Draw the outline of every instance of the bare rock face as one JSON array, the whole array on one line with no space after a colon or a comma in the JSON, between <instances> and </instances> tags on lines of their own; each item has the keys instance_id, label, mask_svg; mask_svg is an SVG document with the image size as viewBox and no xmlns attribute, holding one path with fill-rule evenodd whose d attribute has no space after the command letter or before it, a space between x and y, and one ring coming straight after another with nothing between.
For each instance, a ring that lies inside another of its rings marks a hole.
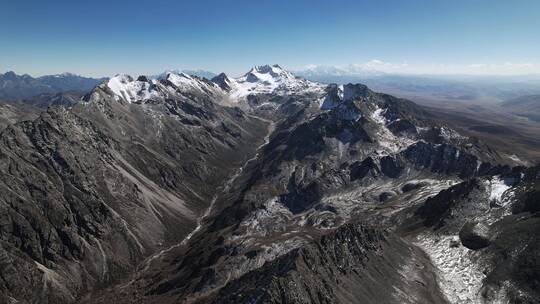
<instances>
[{"instance_id":1,"label":"bare rock face","mask_svg":"<svg viewBox=\"0 0 540 304\"><path fill-rule=\"evenodd\" d=\"M398 238L378 229L358 224L347 224L328 234L280 257L228 284L212 299L203 299L200 303L249 303L255 301L262 303L395 303L444 302L442 295L438 292L431 280L428 260L421 256L411 257L417 253L414 249ZM419 267L425 268L422 274L418 269L408 269L407 263L402 264L412 257Z\"/></svg>"},{"instance_id":2,"label":"bare rock face","mask_svg":"<svg viewBox=\"0 0 540 304\"><path fill-rule=\"evenodd\" d=\"M416 212L416 214L423 218L423 221L426 226L431 226L440 227L444 225L446 220L451 217L453 208L461 202L467 199L470 193L480 186L478 179L472 179L467 181L462 182L447 189L443 190L436 195L428 198L420 208Z\"/></svg>"},{"instance_id":3,"label":"bare rock face","mask_svg":"<svg viewBox=\"0 0 540 304\"><path fill-rule=\"evenodd\" d=\"M4 103L0 102L0 131L9 125L20 121L29 120L35 119L39 113L39 109L20 103Z\"/></svg>"},{"instance_id":4,"label":"bare rock face","mask_svg":"<svg viewBox=\"0 0 540 304\"><path fill-rule=\"evenodd\" d=\"M68 108L73 106L79 102L81 98L87 91L79 92L81 91L68 91L70 92L49 93L45 93L37 95L23 101L24 104L29 105L43 109L53 106L58 107L64 107Z\"/></svg>"},{"instance_id":5,"label":"bare rock face","mask_svg":"<svg viewBox=\"0 0 540 304\"><path fill-rule=\"evenodd\" d=\"M481 223L470 222L465 224L461 230L459 234L460 239L462 244L466 247L473 250L478 250L489 246L490 242L489 227Z\"/></svg>"}]
</instances>

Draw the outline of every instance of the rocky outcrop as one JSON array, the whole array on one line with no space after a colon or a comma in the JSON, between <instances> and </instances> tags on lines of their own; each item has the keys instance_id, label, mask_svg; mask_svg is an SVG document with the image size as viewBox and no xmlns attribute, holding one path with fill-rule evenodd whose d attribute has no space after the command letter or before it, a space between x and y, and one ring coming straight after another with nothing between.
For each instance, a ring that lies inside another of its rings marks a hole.
<instances>
[{"instance_id":1,"label":"rocky outcrop","mask_svg":"<svg viewBox=\"0 0 540 304\"><path fill-rule=\"evenodd\" d=\"M0 131L9 125L21 121L34 119L38 116L39 110L35 108L23 104L15 103L0 103Z\"/></svg>"},{"instance_id":2,"label":"rocky outcrop","mask_svg":"<svg viewBox=\"0 0 540 304\"><path fill-rule=\"evenodd\" d=\"M436 195L427 199L423 205L416 211L416 214L423 218L425 226L432 226L439 227L443 226L446 218L451 217L451 213L454 207L460 203L469 196L472 191L480 186L479 181L475 179L472 179L458 184L442 191Z\"/></svg>"},{"instance_id":3,"label":"rocky outcrop","mask_svg":"<svg viewBox=\"0 0 540 304\"><path fill-rule=\"evenodd\" d=\"M387 303L392 302L409 303L430 302L445 303L444 299L434 286L432 270L427 260L412 247L393 235L375 228L356 224L347 224L317 240L267 263L259 269L249 273L229 283L213 298L200 300L199 303ZM414 264L425 269L409 268Z\"/></svg>"},{"instance_id":4,"label":"rocky outcrop","mask_svg":"<svg viewBox=\"0 0 540 304\"><path fill-rule=\"evenodd\" d=\"M51 106L60 107L72 107L81 100L81 97L87 92L70 91L72 92L68 92L52 93L45 93L34 96L30 99L26 99L22 102L25 104L31 105L42 109L46 109Z\"/></svg>"},{"instance_id":5,"label":"rocky outcrop","mask_svg":"<svg viewBox=\"0 0 540 304\"><path fill-rule=\"evenodd\" d=\"M473 250L478 250L489 246L490 242L489 228L485 224L473 222L469 222L464 225L459 234L460 239L462 244L466 247Z\"/></svg>"}]
</instances>

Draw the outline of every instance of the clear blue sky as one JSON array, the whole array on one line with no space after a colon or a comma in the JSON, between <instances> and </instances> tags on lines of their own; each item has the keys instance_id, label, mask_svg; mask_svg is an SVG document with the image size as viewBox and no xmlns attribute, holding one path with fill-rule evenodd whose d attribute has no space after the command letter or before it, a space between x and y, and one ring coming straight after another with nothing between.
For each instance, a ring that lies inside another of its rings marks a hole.
<instances>
[{"instance_id":1,"label":"clear blue sky","mask_svg":"<svg viewBox=\"0 0 540 304\"><path fill-rule=\"evenodd\" d=\"M106 76L121 72L136 74L150 74L173 68L197 68L238 74L257 64L278 63L289 69L301 69L307 65L343 65L367 62L374 59L392 63L406 63L410 66L493 64L517 63L536 65L540 63L540 0L485 0L321 1L290 0L286 1L215 1L203 0L193 1L139 0L49 1L0 0L0 73L8 70L35 75L57 73L66 71L93 76Z\"/></svg>"}]
</instances>

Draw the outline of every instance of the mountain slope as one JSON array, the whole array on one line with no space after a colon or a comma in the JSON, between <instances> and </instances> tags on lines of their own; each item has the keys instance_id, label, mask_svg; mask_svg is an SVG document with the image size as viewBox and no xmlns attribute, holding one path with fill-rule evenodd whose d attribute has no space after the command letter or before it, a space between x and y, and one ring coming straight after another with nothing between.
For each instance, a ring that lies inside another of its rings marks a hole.
<instances>
[{"instance_id":1,"label":"mountain slope","mask_svg":"<svg viewBox=\"0 0 540 304\"><path fill-rule=\"evenodd\" d=\"M8 125L13 124L20 121L33 119L37 117L39 111L38 109L24 104L16 103L9 103L3 102L5 103L0 103L0 130L4 129Z\"/></svg>"},{"instance_id":2,"label":"mountain slope","mask_svg":"<svg viewBox=\"0 0 540 304\"><path fill-rule=\"evenodd\" d=\"M81 99L86 93L77 92L73 91L66 91L68 92L54 93L45 93L37 95L29 99L26 99L20 103L22 103L34 106L43 109L52 106L71 107L80 101Z\"/></svg>"},{"instance_id":3,"label":"mountain slope","mask_svg":"<svg viewBox=\"0 0 540 304\"><path fill-rule=\"evenodd\" d=\"M21 273L6 271L0 287L3 297L32 302L70 303L86 292L125 277L151 253L168 244L181 241L196 227L198 218L207 208L213 194L212 190L255 151L248 143L260 141L266 131L266 123L258 119L249 117L237 109L221 107L208 99L205 92L187 91L166 81L167 94L145 104L132 104L114 93L105 83L99 86L72 109L51 108L32 121L17 123L10 126L0 134L0 155L2 159L0 185L4 190L0 202L3 211L0 228L3 268L13 264L22 269Z\"/></svg>"}]
</instances>

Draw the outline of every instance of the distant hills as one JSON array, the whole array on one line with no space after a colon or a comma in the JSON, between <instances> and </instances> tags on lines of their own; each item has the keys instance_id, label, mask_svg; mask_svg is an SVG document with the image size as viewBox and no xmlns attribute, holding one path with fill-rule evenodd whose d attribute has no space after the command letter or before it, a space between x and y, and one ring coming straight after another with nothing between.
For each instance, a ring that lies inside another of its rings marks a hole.
<instances>
[{"instance_id":1,"label":"distant hills","mask_svg":"<svg viewBox=\"0 0 540 304\"><path fill-rule=\"evenodd\" d=\"M33 77L27 74L19 75L12 71L0 74L0 101L23 101L42 106L49 103L48 99L53 98L58 102L65 104L64 100L70 104L75 96L82 96L107 79L106 77L100 78L96 78L86 77L70 73L66 73L37 77ZM163 78L170 72L179 73L181 72L190 75L211 79L218 74L203 70L171 70L163 73L150 76L150 78L156 79Z\"/></svg>"},{"instance_id":2,"label":"distant hills","mask_svg":"<svg viewBox=\"0 0 540 304\"><path fill-rule=\"evenodd\" d=\"M523 96L505 101L501 105L503 108L508 110L512 113L519 116L527 118L533 121L540 122L540 95L529 95L527 96Z\"/></svg>"},{"instance_id":3,"label":"distant hills","mask_svg":"<svg viewBox=\"0 0 540 304\"><path fill-rule=\"evenodd\" d=\"M107 78L93 78L85 77L69 73L43 76L35 78L27 74L19 75L11 71L0 75L0 100L17 100L28 99L41 94L52 94L70 91L88 92Z\"/></svg>"},{"instance_id":4,"label":"distant hills","mask_svg":"<svg viewBox=\"0 0 540 304\"><path fill-rule=\"evenodd\" d=\"M540 76L536 75L512 76L484 76L462 75L422 75L390 74L372 70L360 69L343 69L332 67L318 67L293 72L294 74L316 82L344 84L349 83L362 83L377 91L387 93L421 102L426 99L432 102L466 101L499 102L526 95L540 94Z\"/></svg>"}]
</instances>

